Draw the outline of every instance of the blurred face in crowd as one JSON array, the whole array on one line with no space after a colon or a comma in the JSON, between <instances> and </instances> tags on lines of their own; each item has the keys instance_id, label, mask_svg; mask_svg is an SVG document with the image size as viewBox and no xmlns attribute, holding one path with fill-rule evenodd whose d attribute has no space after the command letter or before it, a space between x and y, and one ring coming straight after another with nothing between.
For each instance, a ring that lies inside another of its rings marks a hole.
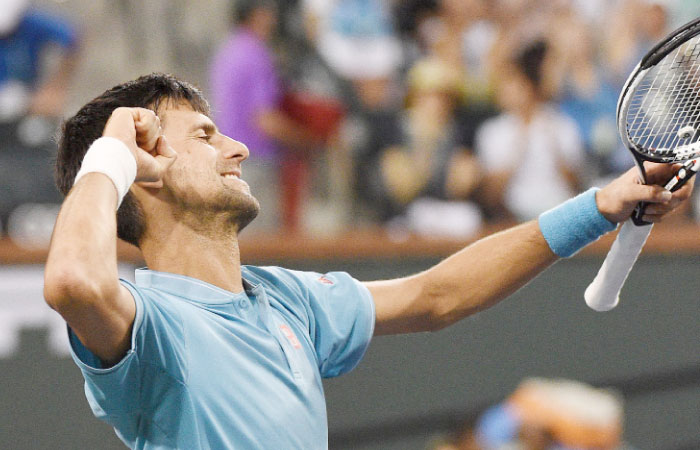
<instances>
[{"instance_id":1,"label":"blurred face in crowd","mask_svg":"<svg viewBox=\"0 0 700 450\"><path fill-rule=\"evenodd\" d=\"M254 10L249 18L249 22L262 37L266 40L272 38L272 37L277 25L277 12L275 8L271 6L263 6Z\"/></svg>"},{"instance_id":2,"label":"blurred face in crowd","mask_svg":"<svg viewBox=\"0 0 700 450\"><path fill-rule=\"evenodd\" d=\"M641 28L649 38L658 39L666 33L667 23L667 16L665 8L661 5L653 3L643 7L638 21Z\"/></svg>"},{"instance_id":3,"label":"blurred face in crowd","mask_svg":"<svg viewBox=\"0 0 700 450\"><path fill-rule=\"evenodd\" d=\"M517 71L513 70L503 75L497 89L497 102L502 109L508 112L519 115L527 115L537 103L537 96L535 87L524 75Z\"/></svg>"},{"instance_id":4,"label":"blurred face in crowd","mask_svg":"<svg viewBox=\"0 0 700 450\"><path fill-rule=\"evenodd\" d=\"M420 113L424 120L430 120L439 122L443 122L450 117L453 110L455 102L453 94L447 90L433 89L427 89L416 92L413 102L413 108Z\"/></svg>"},{"instance_id":5,"label":"blurred face in crowd","mask_svg":"<svg viewBox=\"0 0 700 450\"><path fill-rule=\"evenodd\" d=\"M483 0L441 0L439 4L441 12L445 16L457 19L466 20L470 18L481 18L485 13L485 6Z\"/></svg>"},{"instance_id":6,"label":"blurred face in crowd","mask_svg":"<svg viewBox=\"0 0 700 450\"><path fill-rule=\"evenodd\" d=\"M590 31L585 23L569 16L555 23L555 28L552 33L553 38L549 42L558 49L560 54L564 54L567 61L574 65L589 62L593 62L595 57L595 48L593 38Z\"/></svg>"},{"instance_id":7,"label":"blurred face in crowd","mask_svg":"<svg viewBox=\"0 0 700 450\"><path fill-rule=\"evenodd\" d=\"M254 219L259 210L259 203L251 194L248 184L241 179L242 171L241 164L249 155L249 150L245 145L220 133L209 117L193 110L186 104L170 104L162 107L159 115L162 121L163 132L172 148L177 152L177 158L164 177L164 191L171 196L176 209L173 215L193 213L204 217L211 213L228 215L239 231Z\"/></svg>"}]
</instances>

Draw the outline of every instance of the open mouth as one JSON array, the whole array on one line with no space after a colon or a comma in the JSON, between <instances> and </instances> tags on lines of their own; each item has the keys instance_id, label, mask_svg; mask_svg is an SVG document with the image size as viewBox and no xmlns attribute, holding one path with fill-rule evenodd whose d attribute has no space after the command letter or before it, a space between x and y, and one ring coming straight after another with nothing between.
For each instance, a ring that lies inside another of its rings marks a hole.
<instances>
[{"instance_id":1,"label":"open mouth","mask_svg":"<svg viewBox=\"0 0 700 450\"><path fill-rule=\"evenodd\" d=\"M241 175L240 171L234 171L232 172L228 172L220 174L221 177L227 180L232 180L235 184L243 186L245 189L249 189L249 187L247 183L239 177Z\"/></svg>"}]
</instances>

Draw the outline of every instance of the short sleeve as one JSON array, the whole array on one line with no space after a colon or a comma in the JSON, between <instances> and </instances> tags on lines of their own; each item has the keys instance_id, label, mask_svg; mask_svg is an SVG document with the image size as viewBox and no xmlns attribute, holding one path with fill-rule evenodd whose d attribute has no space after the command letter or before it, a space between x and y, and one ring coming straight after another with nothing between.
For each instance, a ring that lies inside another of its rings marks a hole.
<instances>
[{"instance_id":1,"label":"short sleeve","mask_svg":"<svg viewBox=\"0 0 700 450\"><path fill-rule=\"evenodd\" d=\"M368 288L345 272L334 272L323 274L312 272L291 272L305 287L310 315L310 335L316 353L321 374L325 378L334 377L348 372L356 366L364 355L373 334L375 319L374 303Z\"/></svg>"},{"instance_id":2,"label":"short sleeve","mask_svg":"<svg viewBox=\"0 0 700 450\"><path fill-rule=\"evenodd\" d=\"M69 328L69 339L72 357L80 369L85 380L85 394L95 415L120 429L127 429L130 424L114 422L124 420L145 403L149 403L154 390L166 388L168 383L176 382L185 378L183 358L184 343L182 324L176 311L165 308L157 301L147 296L144 292L127 281L121 280L122 284L131 292L136 306L136 313L132 330L131 347L123 358L113 366L104 369L99 358L89 351ZM160 377L160 386L150 386L145 390L142 380L152 377L153 370L167 376Z\"/></svg>"}]
</instances>

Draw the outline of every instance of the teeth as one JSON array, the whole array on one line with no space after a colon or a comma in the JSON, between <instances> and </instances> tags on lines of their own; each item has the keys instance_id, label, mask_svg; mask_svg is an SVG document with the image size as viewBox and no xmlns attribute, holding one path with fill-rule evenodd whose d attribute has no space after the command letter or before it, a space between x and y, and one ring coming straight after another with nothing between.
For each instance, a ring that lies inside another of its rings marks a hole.
<instances>
[{"instance_id":1,"label":"teeth","mask_svg":"<svg viewBox=\"0 0 700 450\"><path fill-rule=\"evenodd\" d=\"M239 179L239 177L233 174L226 174L225 173L224 178L231 179Z\"/></svg>"}]
</instances>

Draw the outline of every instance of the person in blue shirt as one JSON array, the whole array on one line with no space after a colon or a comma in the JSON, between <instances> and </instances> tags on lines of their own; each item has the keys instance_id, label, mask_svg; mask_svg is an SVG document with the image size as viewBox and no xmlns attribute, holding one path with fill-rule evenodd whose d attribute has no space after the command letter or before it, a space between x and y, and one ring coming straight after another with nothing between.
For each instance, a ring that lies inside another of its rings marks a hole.
<instances>
[{"instance_id":1,"label":"person in blue shirt","mask_svg":"<svg viewBox=\"0 0 700 450\"><path fill-rule=\"evenodd\" d=\"M424 272L400 279L360 282L343 272L318 273L242 265L238 242L240 232L255 218L260 206L244 180L248 147L220 133L211 119L208 104L196 87L169 75L153 74L113 87L83 107L65 123L59 146L56 171L59 188L66 196L58 216L46 264L44 293L47 303L66 319L73 356L85 379L85 393L95 415L111 425L127 446L138 449L322 449L328 446L327 420L321 378L345 374L359 363L373 335L439 330L506 297L561 257L568 256L627 218L638 201L650 202L647 219L657 221L689 197L693 183L672 194L657 185L640 185L633 170L603 188L586 192L534 220L476 242ZM140 247L148 269L137 270L135 285L117 277L117 237ZM649 180L659 183L672 175L671 165L649 166Z\"/></svg>"},{"instance_id":2,"label":"person in blue shirt","mask_svg":"<svg viewBox=\"0 0 700 450\"><path fill-rule=\"evenodd\" d=\"M27 0L7 0L0 8L2 15L0 19L0 99L4 109L0 113L0 121L15 119L20 115L25 114L52 117L60 117L66 98L67 87L75 70L78 59L79 37L75 28L67 22L48 13L30 9ZM52 47L60 49L57 60L52 70L46 70L45 52Z\"/></svg>"}]
</instances>

